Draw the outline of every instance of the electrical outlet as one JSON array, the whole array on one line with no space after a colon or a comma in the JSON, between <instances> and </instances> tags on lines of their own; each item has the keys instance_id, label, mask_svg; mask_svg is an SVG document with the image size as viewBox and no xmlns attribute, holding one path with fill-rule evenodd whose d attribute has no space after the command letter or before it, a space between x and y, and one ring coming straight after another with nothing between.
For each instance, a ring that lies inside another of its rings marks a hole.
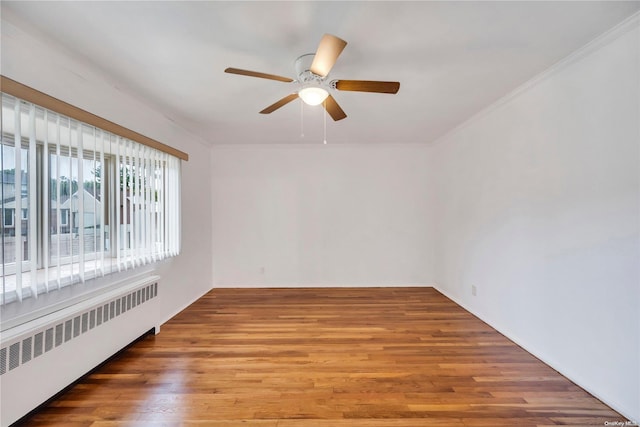
<instances>
[{"instance_id":1,"label":"electrical outlet","mask_svg":"<svg viewBox=\"0 0 640 427\"><path fill-rule=\"evenodd\" d=\"M473 296L476 296L477 294L477 289L475 285L472 285L471 288L471 292Z\"/></svg>"}]
</instances>

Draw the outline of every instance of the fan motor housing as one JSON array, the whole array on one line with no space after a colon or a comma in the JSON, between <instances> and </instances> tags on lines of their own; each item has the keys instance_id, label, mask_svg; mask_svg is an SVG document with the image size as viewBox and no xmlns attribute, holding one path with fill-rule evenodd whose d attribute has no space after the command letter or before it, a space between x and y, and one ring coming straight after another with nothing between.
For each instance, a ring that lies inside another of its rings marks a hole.
<instances>
[{"instance_id":1,"label":"fan motor housing","mask_svg":"<svg viewBox=\"0 0 640 427\"><path fill-rule=\"evenodd\" d=\"M313 83L320 84L324 81L326 77L320 76L310 71L311 66L315 55L314 53L310 53L302 55L295 60L295 69L298 82L302 84L309 83Z\"/></svg>"}]
</instances>

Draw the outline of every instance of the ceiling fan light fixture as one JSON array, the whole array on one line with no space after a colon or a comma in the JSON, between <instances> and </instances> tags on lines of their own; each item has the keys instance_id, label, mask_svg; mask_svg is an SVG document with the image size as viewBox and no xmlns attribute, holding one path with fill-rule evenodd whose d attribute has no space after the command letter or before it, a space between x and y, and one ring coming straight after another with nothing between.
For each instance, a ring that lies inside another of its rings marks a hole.
<instances>
[{"instance_id":1,"label":"ceiling fan light fixture","mask_svg":"<svg viewBox=\"0 0 640 427\"><path fill-rule=\"evenodd\" d=\"M308 105L315 106L323 104L325 112L329 114L334 121L338 121L348 117L333 97L329 95L329 90L381 93L396 94L401 83L389 81L341 80L329 80L329 74L347 43L343 40L330 34L324 34L315 53L310 53L299 56L295 61L296 79L294 80L288 77L235 68L224 69L226 73L241 75L279 81L287 83L295 83L298 89L291 92L286 96L262 110L259 114L269 114L298 98Z\"/></svg>"},{"instance_id":2,"label":"ceiling fan light fixture","mask_svg":"<svg viewBox=\"0 0 640 427\"><path fill-rule=\"evenodd\" d=\"M319 87L312 86L301 89L298 93L298 96L307 104L313 106L320 105L328 97L329 93L324 89Z\"/></svg>"}]
</instances>

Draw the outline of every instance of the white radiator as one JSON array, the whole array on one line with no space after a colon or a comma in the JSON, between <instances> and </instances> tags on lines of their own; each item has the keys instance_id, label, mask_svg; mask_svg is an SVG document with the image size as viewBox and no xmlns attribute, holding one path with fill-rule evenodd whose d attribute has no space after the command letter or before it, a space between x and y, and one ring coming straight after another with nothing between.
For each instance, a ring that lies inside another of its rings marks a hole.
<instances>
[{"instance_id":1,"label":"white radiator","mask_svg":"<svg viewBox=\"0 0 640 427\"><path fill-rule=\"evenodd\" d=\"M149 330L155 328L155 333L159 331L158 275L127 285L3 332L0 338L0 426L7 426L24 416Z\"/></svg>"}]
</instances>

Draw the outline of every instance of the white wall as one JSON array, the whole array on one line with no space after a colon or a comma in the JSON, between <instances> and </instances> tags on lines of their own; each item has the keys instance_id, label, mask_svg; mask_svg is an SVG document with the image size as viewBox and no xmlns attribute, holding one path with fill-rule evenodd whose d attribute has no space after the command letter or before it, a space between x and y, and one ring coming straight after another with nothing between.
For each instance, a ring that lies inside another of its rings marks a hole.
<instances>
[{"instance_id":1,"label":"white wall","mask_svg":"<svg viewBox=\"0 0 640 427\"><path fill-rule=\"evenodd\" d=\"M640 32L637 18L566 61L518 93L485 112L434 144L430 159L437 182L435 200L437 228L435 258L437 286L449 296L627 416L640 421L640 279L639 274L640 166ZM477 286L477 296L472 296L471 286Z\"/></svg>"},{"instance_id":2,"label":"white wall","mask_svg":"<svg viewBox=\"0 0 640 427\"><path fill-rule=\"evenodd\" d=\"M222 146L214 148L212 155L213 179L213 240L214 286L386 286L429 285L433 283L431 212L429 201L429 183L426 162L427 147L419 145L338 145L307 144L298 146L287 145L255 146Z\"/></svg>"},{"instance_id":3,"label":"white wall","mask_svg":"<svg viewBox=\"0 0 640 427\"><path fill-rule=\"evenodd\" d=\"M211 264L211 239L205 236L211 236L211 197L210 148L195 137L140 101L121 91L104 77L99 70L34 33L3 10L1 72L8 77L133 130L186 152L190 155L190 160L182 165L182 229L183 235L181 255L148 268L162 276L161 309L161 321L165 321L196 299L212 287ZM117 280L117 275L113 275L113 280Z\"/></svg>"}]
</instances>

